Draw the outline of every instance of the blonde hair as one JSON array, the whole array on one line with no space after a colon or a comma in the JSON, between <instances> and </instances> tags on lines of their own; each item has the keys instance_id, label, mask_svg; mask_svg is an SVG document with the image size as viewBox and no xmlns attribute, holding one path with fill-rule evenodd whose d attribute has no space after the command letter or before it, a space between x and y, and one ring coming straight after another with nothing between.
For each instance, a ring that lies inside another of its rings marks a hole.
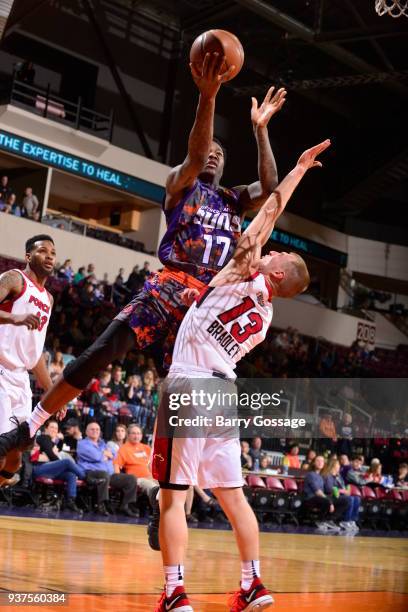
<instances>
[{"instance_id":1,"label":"blonde hair","mask_svg":"<svg viewBox=\"0 0 408 612\"><path fill-rule=\"evenodd\" d=\"M278 291L277 295L281 297L290 298L305 291L308 287L310 283L310 276L305 261L297 253L291 252L292 258L290 261L288 268L288 272L278 286Z\"/></svg>"},{"instance_id":2,"label":"blonde hair","mask_svg":"<svg viewBox=\"0 0 408 612\"><path fill-rule=\"evenodd\" d=\"M324 477L331 475L333 469L336 464L340 465L339 459L336 457L331 457L324 467L321 472L321 475Z\"/></svg>"}]
</instances>

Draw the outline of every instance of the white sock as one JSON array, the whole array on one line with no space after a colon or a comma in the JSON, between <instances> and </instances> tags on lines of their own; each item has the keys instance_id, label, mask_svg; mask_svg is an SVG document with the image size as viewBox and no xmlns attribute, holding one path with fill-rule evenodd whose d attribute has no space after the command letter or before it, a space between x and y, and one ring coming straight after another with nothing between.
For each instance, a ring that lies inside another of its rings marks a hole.
<instances>
[{"instance_id":1,"label":"white sock","mask_svg":"<svg viewBox=\"0 0 408 612\"><path fill-rule=\"evenodd\" d=\"M28 423L29 423L30 437L33 437L41 426L51 417L51 414L46 411L42 408L40 401L31 414Z\"/></svg>"},{"instance_id":2,"label":"white sock","mask_svg":"<svg viewBox=\"0 0 408 612\"><path fill-rule=\"evenodd\" d=\"M249 561L241 561L241 588L246 591L251 587L254 578L260 577L260 560L253 560Z\"/></svg>"},{"instance_id":3,"label":"white sock","mask_svg":"<svg viewBox=\"0 0 408 612\"><path fill-rule=\"evenodd\" d=\"M164 566L165 579L166 583L166 597L170 597L174 591L176 587L184 585L184 565L173 565L171 566Z\"/></svg>"}]
</instances>

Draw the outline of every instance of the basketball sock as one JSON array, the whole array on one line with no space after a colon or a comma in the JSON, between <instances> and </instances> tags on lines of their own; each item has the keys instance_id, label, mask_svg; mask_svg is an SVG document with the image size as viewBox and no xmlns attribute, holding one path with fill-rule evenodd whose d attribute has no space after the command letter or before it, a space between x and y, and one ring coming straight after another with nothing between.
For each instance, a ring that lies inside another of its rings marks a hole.
<instances>
[{"instance_id":1,"label":"basketball sock","mask_svg":"<svg viewBox=\"0 0 408 612\"><path fill-rule=\"evenodd\" d=\"M31 414L29 420L28 419L30 433L30 437L33 437L37 431L52 415L46 411L42 407L40 401Z\"/></svg>"},{"instance_id":2,"label":"basketball sock","mask_svg":"<svg viewBox=\"0 0 408 612\"><path fill-rule=\"evenodd\" d=\"M253 560L249 561L241 561L241 588L246 591L250 588L254 578L260 577L260 560Z\"/></svg>"},{"instance_id":3,"label":"basketball sock","mask_svg":"<svg viewBox=\"0 0 408 612\"><path fill-rule=\"evenodd\" d=\"M171 566L164 566L165 579L166 583L166 597L170 597L174 591L177 586L183 586L184 582L184 565L173 565Z\"/></svg>"}]
</instances>

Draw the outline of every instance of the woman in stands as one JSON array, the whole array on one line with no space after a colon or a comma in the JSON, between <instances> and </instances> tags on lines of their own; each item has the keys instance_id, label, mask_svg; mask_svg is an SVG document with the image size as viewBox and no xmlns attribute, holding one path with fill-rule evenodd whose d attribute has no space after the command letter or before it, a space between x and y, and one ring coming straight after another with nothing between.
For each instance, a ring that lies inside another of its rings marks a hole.
<instances>
[{"instance_id":1,"label":"woman in stands","mask_svg":"<svg viewBox=\"0 0 408 612\"><path fill-rule=\"evenodd\" d=\"M59 450L55 443L58 436L58 423L55 421L50 421L47 425L43 434L37 437L36 442L36 446L32 452L31 459L33 463L33 479L43 477L65 481L67 485L65 508L76 512L80 511L76 503L77 489L77 482L78 478L85 478L85 473L72 459L60 459L58 454Z\"/></svg>"},{"instance_id":2,"label":"woman in stands","mask_svg":"<svg viewBox=\"0 0 408 612\"><path fill-rule=\"evenodd\" d=\"M322 475L324 480L324 492L328 495L336 498L342 495L347 500L348 506L340 525L341 528L348 532L354 533L359 530L357 523L359 516L360 498L357 496L352 496L350 493L350 487L346 486L344 481L340 474L340 461L336 458L331 458L322 471Z\"/></svg>"},{"instance_id":3,"label":"woman in stands","mask_svg":"<svg viewBox=\"0 0 408 612\"><path fill-rule=\"evenodd\" d=\"M337 533L342 529L335 523L343 519L345 513L348 507L348 500L344 497L339 497L335 498L325 493L324 488L324 481L321 473L325 465L325 458L319 454L312 463L306 475L304 483L305 508L312 510L318 510L322 519L317 522L317 526L320 531L327 533Z\"/></svg>"},{"instance_id":4,"label":"woman in stands","mask_svg":"<svg viewBox=\"0 0 408 612\"><path fill-rule=\"evenodd\" d=\"M373 458L370 465L369 470L365 473L364 477L367 483L380 484L382 479L382 467L381 463L379 459Z\"/></svg>"},{"instance_id":5,"label":"woman in stands","mask_svg":"<svg viewBox=\"0 0 408 612\"><path fill-rule=\"evenodd\" d=\"M118 424L115 428L112 438L107 444L108 447L113 453L116 456L121 446L126 442L127 438L127 430L126 426L122 424Z\"/></svg>"}]
</instances>

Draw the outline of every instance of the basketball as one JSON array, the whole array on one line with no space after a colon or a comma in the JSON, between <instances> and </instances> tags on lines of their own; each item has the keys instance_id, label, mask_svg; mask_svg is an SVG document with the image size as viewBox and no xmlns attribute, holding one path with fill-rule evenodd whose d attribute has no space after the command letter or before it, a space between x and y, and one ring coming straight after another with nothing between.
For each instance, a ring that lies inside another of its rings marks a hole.
<instances>
[{"instance_id":1,"label":"basketball","mask_svg":"<svg viewBox=\"0 0 408 612\"><path fill-rule=\"evenodd\" d=\"M240 71L243 65L244 59L244 51L241 43L235 35L227 31L218 29L214 29L205 32L198 36L193 43L190 52L190 62L195 65L198 70L201 69L206 53L212 53L216 52L225 56L225 61L221 68L221 73L227 71L230 66L235 66L235 68L227 80L232 80Z\"/></svg>"}]
</instances>

